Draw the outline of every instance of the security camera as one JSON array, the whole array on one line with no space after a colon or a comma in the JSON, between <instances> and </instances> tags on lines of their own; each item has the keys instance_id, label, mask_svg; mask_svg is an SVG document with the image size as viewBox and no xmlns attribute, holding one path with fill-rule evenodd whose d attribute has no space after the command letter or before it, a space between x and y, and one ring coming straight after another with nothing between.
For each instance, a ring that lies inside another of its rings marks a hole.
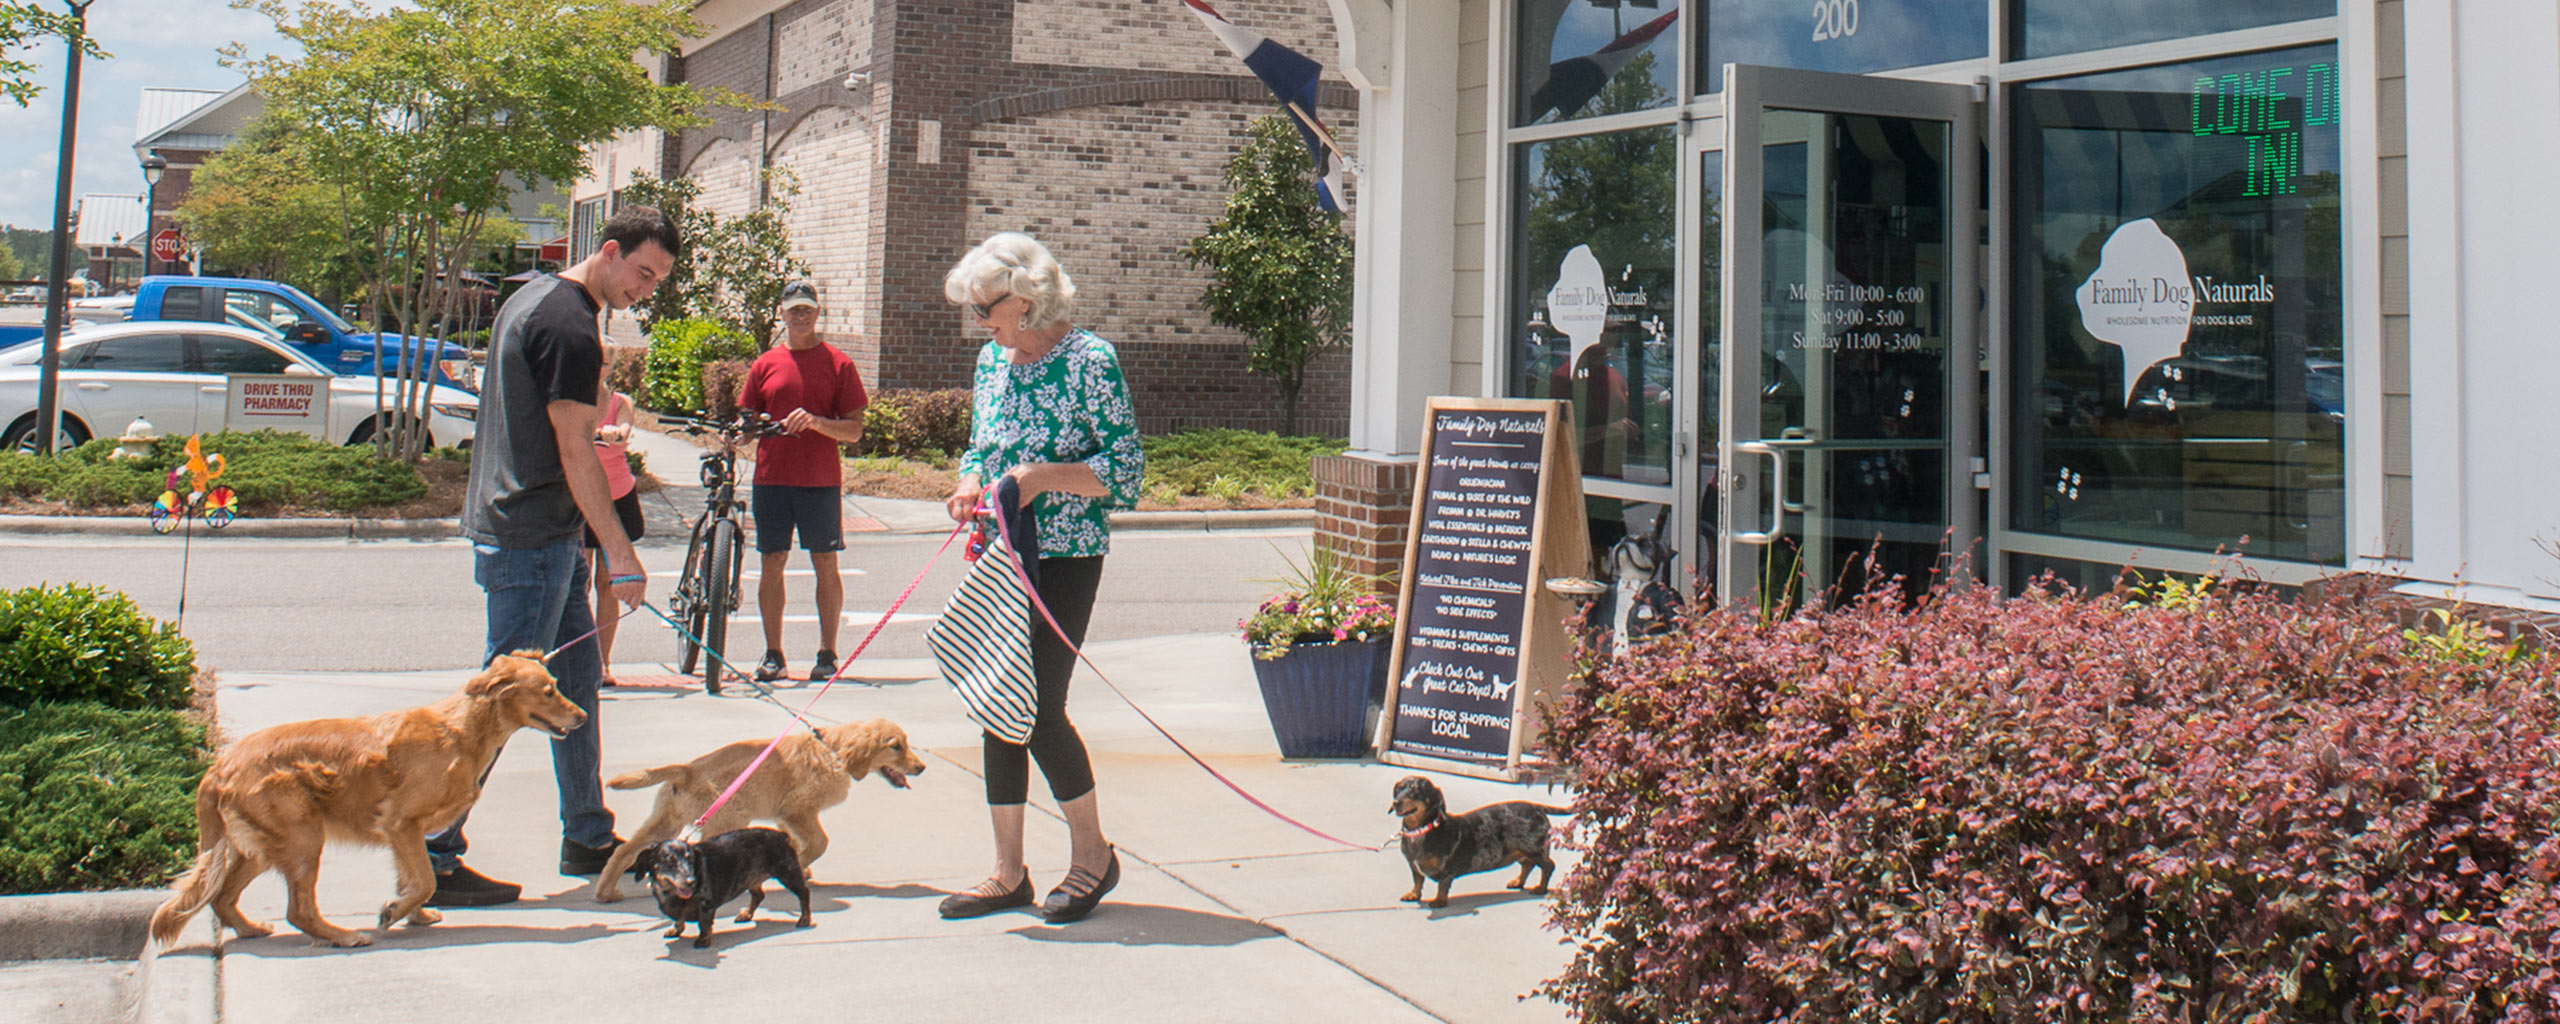
<instances>
[{"instance_id":1,"label":"security camera","mask_svg":"<svg viewBox=\"0 0 2560 1024\"><path fill-rule=\"evenodd\" d=\"M870 83L871 75L868 71L851 71L844 77L843 84L844 88L860 88L865 87Z\"/></svg>"}]
</instances>

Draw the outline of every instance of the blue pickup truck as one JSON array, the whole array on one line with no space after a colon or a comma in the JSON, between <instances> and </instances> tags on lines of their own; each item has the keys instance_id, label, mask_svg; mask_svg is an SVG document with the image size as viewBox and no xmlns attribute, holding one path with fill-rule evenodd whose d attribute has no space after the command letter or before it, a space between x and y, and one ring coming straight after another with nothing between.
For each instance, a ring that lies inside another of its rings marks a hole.
<instances>
[{"instance_id":1,"label":"blue pickup truck","mask_svg":"<svg viewBox=\"0 0 2560 1024\"><path fill-rule=\"evenodd\" d=\"M250 279L157 275L145 277L120 319L223 322L259 330L294 346L343 376L375 375L375 335L357 328L302 291L288 284ZM431 346L432 382L476 392L478 375L463 347L447 342L406 337L408 344ZM0 324L0 349L42 337L41 325ZM397 375L403 335L384 335L381 354L383 375ZM77 310L74 321L99 319L100 310Z\"/></svg>"}]
</instances>

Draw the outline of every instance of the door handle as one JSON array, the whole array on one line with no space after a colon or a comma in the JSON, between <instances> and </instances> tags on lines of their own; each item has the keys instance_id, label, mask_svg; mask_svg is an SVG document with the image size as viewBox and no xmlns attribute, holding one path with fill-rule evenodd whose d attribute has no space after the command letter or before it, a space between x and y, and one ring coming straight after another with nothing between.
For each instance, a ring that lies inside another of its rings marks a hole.
<instances>
[{"instance_id":1,"label":"door handle","mask_svg":"<svg viewBox=\"0 0 2560 1024\"><path fill-rule=\"evenodd\" d=\"M1731 535L1733 539L1740 542L1761 545L1773 544L1783 527L1784 495L1787 488L1787 465L1785 453L1765 441L1736 442L1734 451L1747 455L1767 456L1773 468L1768 480L1772 508L1769 528L1761 531L1737 531Z\"/></svg>"},{"instance_id":2,"label":"door handle","mask_svg":"<svg viewBox=\"0 0 2560 1024\"><path fill-rule=\"evenodd\" d=\"M1782 428L1778 437L1762 439L1761 443L1773 449L1780 449L1778 456L1782 471L1785 458L1785 450L1809 451L1821 441L1819 434L1798 425ZM1806 510L1804 502L1789 500L1782 486L1777 493L1777 506L1785 513L1803 514Z\"/></svg>"},{"instance_id":3,"label":"door handle","mask_svg":"<svg viewBox=\"0 0 2560 1024\"><path fill-rule=\"evenodd\" d=\"M110 390L112 385L102 382L81 382L76 385L79 390L88 391L103 391Z\"/></svg>"}]
</instances>

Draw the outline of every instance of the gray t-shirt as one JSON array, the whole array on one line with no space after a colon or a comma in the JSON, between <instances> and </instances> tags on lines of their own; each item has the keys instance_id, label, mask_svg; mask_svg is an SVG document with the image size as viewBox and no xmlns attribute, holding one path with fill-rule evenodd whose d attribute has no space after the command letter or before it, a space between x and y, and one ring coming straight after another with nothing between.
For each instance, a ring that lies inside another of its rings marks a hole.
<instances>
[{"instance_id":1,"label":"gray t-shirt","mask_svg":"<svg viewBox=\"0 0 2560 1024\"><path fill-rule=\"evenodd\" d=\"M597 321L599 307L582 285L547 273L519 290L498 310L485 374L461 528L471 540L507 548L539 547L577 538L584 521L568 488L547 408L553 400L597 404L603 356Z\"/></svg>"}]
</instances>

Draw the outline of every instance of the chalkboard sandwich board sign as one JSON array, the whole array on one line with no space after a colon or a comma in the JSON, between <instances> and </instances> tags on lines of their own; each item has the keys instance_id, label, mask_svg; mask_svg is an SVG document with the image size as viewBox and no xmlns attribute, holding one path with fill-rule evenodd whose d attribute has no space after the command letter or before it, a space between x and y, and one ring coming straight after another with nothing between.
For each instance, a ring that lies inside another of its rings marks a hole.
<instances>
[{"instance_id":1,"label":"chalkboard sandwich board sign","mask_svg":"<svg viewBox=\"0 0 2560 1024\"><path fill-rule=\"evenodd\" d=\"M1379 729L1383 761L1514 782L1524 775L1524 750L1534 750L1537 702L1558 692L1568 674L1571 652L1566 603L1537 582L1553 575L1587 575L1590 558L1567 402L1551 400L1442 397L1428 403L1419 477L1402 571L1401 615L1393 656L1388 704Z\"/></svg>"}]
</instances>

